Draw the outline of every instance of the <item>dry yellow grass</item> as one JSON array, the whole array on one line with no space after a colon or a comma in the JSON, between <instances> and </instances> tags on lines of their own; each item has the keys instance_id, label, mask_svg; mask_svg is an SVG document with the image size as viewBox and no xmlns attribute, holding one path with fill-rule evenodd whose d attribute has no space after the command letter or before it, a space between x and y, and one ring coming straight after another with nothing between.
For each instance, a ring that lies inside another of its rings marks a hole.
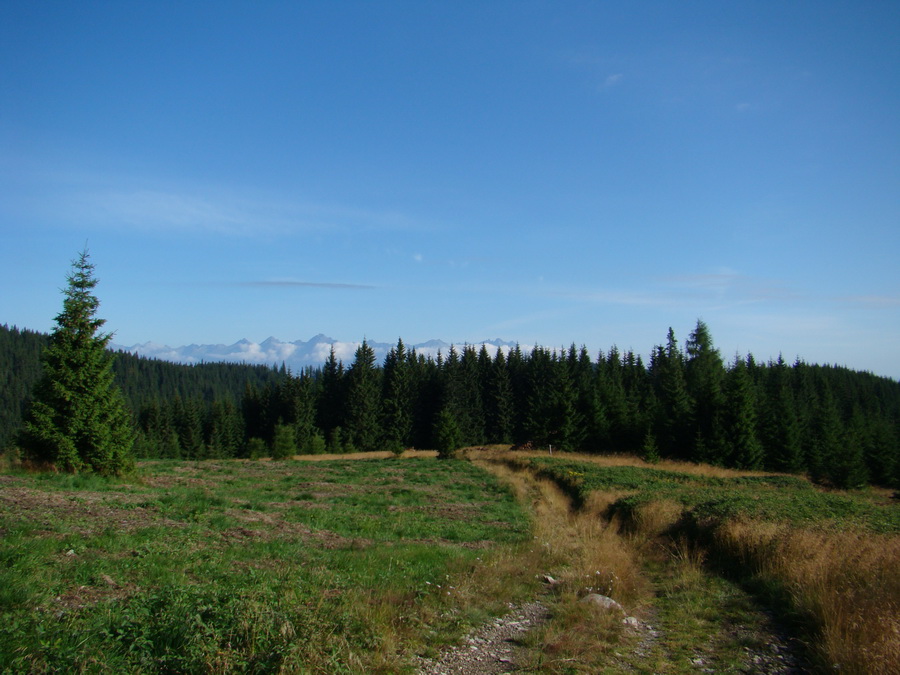
<instances>
[{"instance_id":1,"label":"dry yellow grass","mask_svg":"<svg viewBox=\"0 0 900 675\"><path fill-rule=\"evenodd\" d=\"M795 610L812 624L813 633L808 645L824 670L839 668L842 673L881 675L900 673L900 536L862 532L803 529L789 524L734 519L721 525L715 533L715 544L744 570L785 589ZM630 540L624 540L599 518L622 493L592 493L580 513L564 517L560 507L555 514L539 514L536 527L548 550L555 550L568 565L561 575L563 595L577 595L579 583L586 586L591 574L598 578L599 591L633 607L639 603L646 586L635 563L637 550L655 541L682 517L683 506L670 501L655 501L640 507L629 524ZM604 466L627 466L658 469L707 477L735 477L767 474L670 461L649 464L634 456L568 455L564 458ZM548 630L543 648L578 652L582 641L561 635L579 636L579 608L563 610L556 630ZM705 552L684 538L670 541L667 548L671 561L680 567L698 569ZM472 451L472 455L524 466L523 458L548 455L544 452L505 452L503 447Z\"/></svg>"},{"instance_id":2,"label":"dry yellow grass","mask_svg":"<svg viewBox=\"0 0 900 675\"><path fill-rule=\"evenodd\" d=\"M813 647L824 667L838 666L842 673L882 675L900 672L900 536L853 532L817 531L747 520L734 520L723 525L716 533L716 542L763 578L775 581L787 590L796 609L815 623L820 639Z\"/></svg>"},{"instance_id":3,"label":"dry yellow grass","mask_svg":"<svg viewBox=\"0 0 900 675\"><path fill-rule=\"evenodd\" d=\"M532 472L518 468L503 452L469 452L470 459L492 472L511 486L520 500L531 505L534 521L534 545L523 562L530 575L538 571L554 576L553 619L532 637L535 657L542 672L594 672L619 643L622 630L621 616L578 601L587 593L599 593L613 598L628 610L647 604L653 593L650 584L643 574L637 551L628 539L619 534L618 526L601 517L616 495L599 496L577 511L573 511L571 501L552 481L535 477ZM524 565L520 557L512 564Z\"/></svg>"},{"instance_id":4,"label":"dry yellow grass","mask_svg":"<svg viewBox=\"0 0 900 675\"><path fill-rule=\"evenodd\" d=\"M641 505L632 516L633 522L630 524L634 531L635 536L641 541L645 541L658 537L674 526L682 517L685 508L680 504L670 500L658 500Z\"/></svg>"}]
</instances>

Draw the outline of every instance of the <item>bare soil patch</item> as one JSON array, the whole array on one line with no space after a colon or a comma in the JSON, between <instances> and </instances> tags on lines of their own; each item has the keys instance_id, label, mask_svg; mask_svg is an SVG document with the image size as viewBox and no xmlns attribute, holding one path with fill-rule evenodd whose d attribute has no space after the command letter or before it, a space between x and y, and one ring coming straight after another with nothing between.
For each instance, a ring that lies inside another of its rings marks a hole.
<instances>
[{"instance_id":1,"label":"bare soil patch","mask_svg":"<svg viewBox=\"0 0 900 675\"><path fill-rule=\"evenodd\" d=\"M42 491L26 488L5 488L0 494L0 509L14 512L36 526L51 531L57 529L60 523L66 523L68 530L86 535L99 533L111 527L121 530L130 531L152 526L181 527L181 523L161 516L153 509L140 506L121 506L131 504L138 504L146 500L146 496L132 493L80 491L76 494L62 492Z\"/></svg>"}]
</instances>

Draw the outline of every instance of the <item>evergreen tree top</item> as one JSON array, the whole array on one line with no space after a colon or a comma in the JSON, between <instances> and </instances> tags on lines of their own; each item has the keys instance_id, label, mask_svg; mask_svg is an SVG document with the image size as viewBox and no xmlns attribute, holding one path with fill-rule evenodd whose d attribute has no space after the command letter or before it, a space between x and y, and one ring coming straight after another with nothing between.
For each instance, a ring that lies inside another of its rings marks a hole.
<instances>
[{"instance_id":1,"label":"evergreen tree top","mask_svg":"<svg viewBox=\"0 0 900 675\"><path fill-rule=\"evenodd\" d=\"M51 334L51 338L58 338L63 334L70 334L71 336L94 337L97 330L106 324L106 320L94 317L100 305L99 299L92 293L99 281L93 274L95 267L90 261L89 253L85 248L72 263L72 270L66 277L68 284L64 291L63 311L55 317L56 325ZM105 347L112 338L112 332L95 336Z\"/></svg>"}]
</instances>

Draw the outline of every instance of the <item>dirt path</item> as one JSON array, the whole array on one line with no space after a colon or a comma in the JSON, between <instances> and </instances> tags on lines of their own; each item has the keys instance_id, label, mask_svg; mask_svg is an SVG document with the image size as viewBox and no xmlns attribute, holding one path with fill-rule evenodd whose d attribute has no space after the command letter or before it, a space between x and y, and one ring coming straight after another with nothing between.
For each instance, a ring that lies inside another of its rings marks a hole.
<instances>
[{"instance_id":1,"label":"dirt path","mask_svg":"<svg viewBox=\"0 0 900 675\"><path fill-rule=\"evenodd\" d=\"M527 632L543 624L549 617L549 611L546 605L538 600L519 607L511 606L509 613L483 625L468 635L461 644L447 650L437 659L420 659L418 675L499 675L507 673L520 672L528 661L528 653L521 640Z\"/></svg>"},{"instance_id":2,"label":"dirt path","mask_svg":"<svg viewBox=\"0 0 900 675\"><path fill-rule=\"evenodd\" d=\"M502 458L473 454L470 459L511 485L520 501L529 506L535 518L535 538L569 557L560 571L562 585L520 607L510 607L510 612L477 628L458 645L443 652L437 659L419 661L418 675L492 675L521 672L696 673L740 673L746 675L796 675L809 672L796 645L768 613L758 607L741 589L698 568L694 582L699 592L722 606L707 608L702 619L707 622L693 641L685 636L680 623L694 620L679 614L678 604L696 601L686 594L681 572L641 572L645 586L639 601L631 595L633 616L616 618L624 624L611 645L599 632L591 656L553 659L539 653L544 646L540 639L525 639L531 630L551 633L558 615L567 613L563 603L578 602L572 588L586 559L599 560L602 552L587 549L584 540L595 538L600 516L575 512L569 499L554 483L536 477L532 472L514 468ZM608 539L598 537L594 547L622 543ZM568 594L553 592L569 584ZM740 612L729 610L738 605Z\"/></svg>"}]
</instances>

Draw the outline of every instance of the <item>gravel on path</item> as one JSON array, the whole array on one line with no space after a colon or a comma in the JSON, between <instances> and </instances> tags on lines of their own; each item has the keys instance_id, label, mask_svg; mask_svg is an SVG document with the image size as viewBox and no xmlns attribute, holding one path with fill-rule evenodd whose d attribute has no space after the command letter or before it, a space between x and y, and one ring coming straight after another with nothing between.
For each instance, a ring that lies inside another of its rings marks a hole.
<instances>
[{"instance_id":1,"label":"gravel on path","mask_svg":"<svg viewBox=\"0 0 900 675\"><path fill-rule=\"evenodd\" d=\"M538 600L520 606L510 605L510 612L483 625L468 635L461 644L444 651L437 660L419 658L418 675L502 675L508 673L522 672L525 650L521 645L521 640L528 631L543 624L549 618L549 609Z\"/></svg>"}]
</instances>

